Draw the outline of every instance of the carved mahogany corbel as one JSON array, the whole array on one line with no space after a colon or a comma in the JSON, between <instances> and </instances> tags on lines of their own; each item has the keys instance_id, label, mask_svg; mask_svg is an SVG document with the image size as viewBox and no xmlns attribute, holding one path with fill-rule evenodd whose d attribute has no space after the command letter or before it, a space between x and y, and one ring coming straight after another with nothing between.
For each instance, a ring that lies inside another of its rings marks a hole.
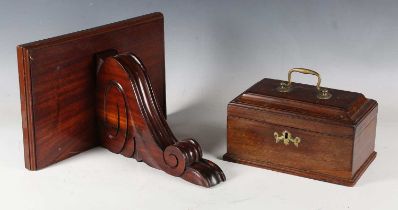
<instances>
[{"instance_id":1,"label":"carved mahogany corbel","mask_svg":"<svg viewBox=\"0 0 398 210\"><path fill-rule=\"evenodd\" d=\"M102 146L113 152L142 161L153 167L201 186L209 187L225 180L225 176L218 166L202 157L202 151L198 143L192 139L177 141L166 122L166 112L163 15L159 12L65 35L17 46L21 101L22 122L24 145L25 167L30 170L38 170L97 146Z\"/></svg>"},{"instance_id":2,"label":"carved mahogany corbel","mask_svg":"<svg viewBox=\"0 0 398 210\"><path fill-rule=\"evenodd\" d=\"M178 141L173 134L168 125L159 107L151 86L151 82L143 64L136 56L131 53L125 54L115 54L109 57L110 53L106 52L107 56L99 55L97 61L98 65L97 78L97 88L96 92L97 100L97 120L100 136L102 146L115 153L119 153L127 157L133 157L138 161L142 161L155 168L162 170L171 175L180 177L195 184L207 187L211 187L225 180L225 176L222 171L217 165L210 161L202 158L202 151L200 145L193 139Z\"/></svg>"}]
</instances>

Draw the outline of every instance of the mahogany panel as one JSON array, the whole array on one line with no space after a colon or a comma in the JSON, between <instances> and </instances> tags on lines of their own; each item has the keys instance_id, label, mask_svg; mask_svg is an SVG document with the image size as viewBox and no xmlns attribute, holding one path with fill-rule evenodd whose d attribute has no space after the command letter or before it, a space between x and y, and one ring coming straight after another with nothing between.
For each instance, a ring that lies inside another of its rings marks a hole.
<instances>
[{"instance_id":1,"label":"mahogany panel","mask_svg":"<svg viewBox=\"0 0 398 210\"><path fill-rule=\"evenodd\" d=\"M96 64L94 55L105 50L114 49L121 53L133 52L142 59L146 66L151 79L153 89L163 115L166 116L164 46L164 38L163 17L160 12L118 22L95 28L22 45L17 47L21 100L21 107L24 143L25 167L31 170L37 170L99 145L96 127L95 96L96 85Z\"/></svg>"}]
</instances>

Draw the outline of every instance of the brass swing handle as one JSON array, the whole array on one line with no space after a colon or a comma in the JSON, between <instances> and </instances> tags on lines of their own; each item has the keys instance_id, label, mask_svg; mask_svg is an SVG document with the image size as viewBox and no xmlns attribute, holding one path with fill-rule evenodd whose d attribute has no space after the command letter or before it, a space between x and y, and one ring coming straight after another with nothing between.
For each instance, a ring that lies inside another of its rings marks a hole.
<instances>
[{"instance_id":1,"label":"brass swing handle","mask_svg":"<svg viewBox=\"0 0 398 210\"><path fill-rule=\"evenodd\" d=\"M316 76L318 80L317 81L316 89L318 90L317 98L322 99L329 99L333 96L332 95L327 89L323 88L322 89L320 85L321 83L321 78L319 73L313 70L304 68L292 68L294 69L290 69L288 73L288 81L286 82L281 82L279 87L276 89L280 92L289 92L292 90L291 79L292 76L291 76L293 72L296 72L304 74L310 74Z\"/></svg>"}]
</instances>

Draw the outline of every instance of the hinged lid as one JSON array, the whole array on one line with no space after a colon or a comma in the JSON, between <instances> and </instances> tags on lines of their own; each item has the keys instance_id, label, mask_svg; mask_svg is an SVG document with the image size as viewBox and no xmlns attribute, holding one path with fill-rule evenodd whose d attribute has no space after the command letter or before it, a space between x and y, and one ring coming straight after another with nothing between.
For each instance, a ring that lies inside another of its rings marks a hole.
<instances>
[{"instance_id":1,"label":"hinged lid","mask_svg":"<svg viewBox=\"0 0 398 210\"><path fill-rule=\"evenodd\" d=\"M328 89L328 94L330 93L331 97L327 99L320 99L319 97L320 91L325 90L325 89L320 88L320 77L318 77L318 85L316 86L290 82L290 71L289 74L289 83L278 80L265 78L251 87L232 101L231 104L237 104L259 109L263 109L281 111L307 117L314 117L326 120L338 121L345 124L356 124L370 111L377 105L376 101L365 98L363 94L352 92L333 89ZM290 89L287 91L280 90L281 86L285 86L288 85Z\"/></svg>"}]
</instances>

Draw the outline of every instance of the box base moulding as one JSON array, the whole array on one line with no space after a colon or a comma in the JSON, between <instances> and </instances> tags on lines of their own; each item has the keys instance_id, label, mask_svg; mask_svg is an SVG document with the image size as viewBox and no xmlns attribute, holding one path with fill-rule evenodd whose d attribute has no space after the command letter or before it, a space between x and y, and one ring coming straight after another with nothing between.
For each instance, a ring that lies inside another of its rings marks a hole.
<instances>
[{"instance_id":1,"label":"box base moulding","mask_svg":"<svg viewBox=\"0 0 398 210\"><path fill-rule=\"evenodd\" d=\"M227 153L223 156L223 159L230 162L238 163L251 166L267 169L274 171L281 172L293 175L301 176L307 178L343 185L353 187L359 179L376 157L377 152L373 152L357 171L351 179L343 179L339 177L334 177L326 174L318 173L312 171L293 168L272 163L263 161L249 160L240 159L231 155Z\"/></svg>"}]
</instances>

